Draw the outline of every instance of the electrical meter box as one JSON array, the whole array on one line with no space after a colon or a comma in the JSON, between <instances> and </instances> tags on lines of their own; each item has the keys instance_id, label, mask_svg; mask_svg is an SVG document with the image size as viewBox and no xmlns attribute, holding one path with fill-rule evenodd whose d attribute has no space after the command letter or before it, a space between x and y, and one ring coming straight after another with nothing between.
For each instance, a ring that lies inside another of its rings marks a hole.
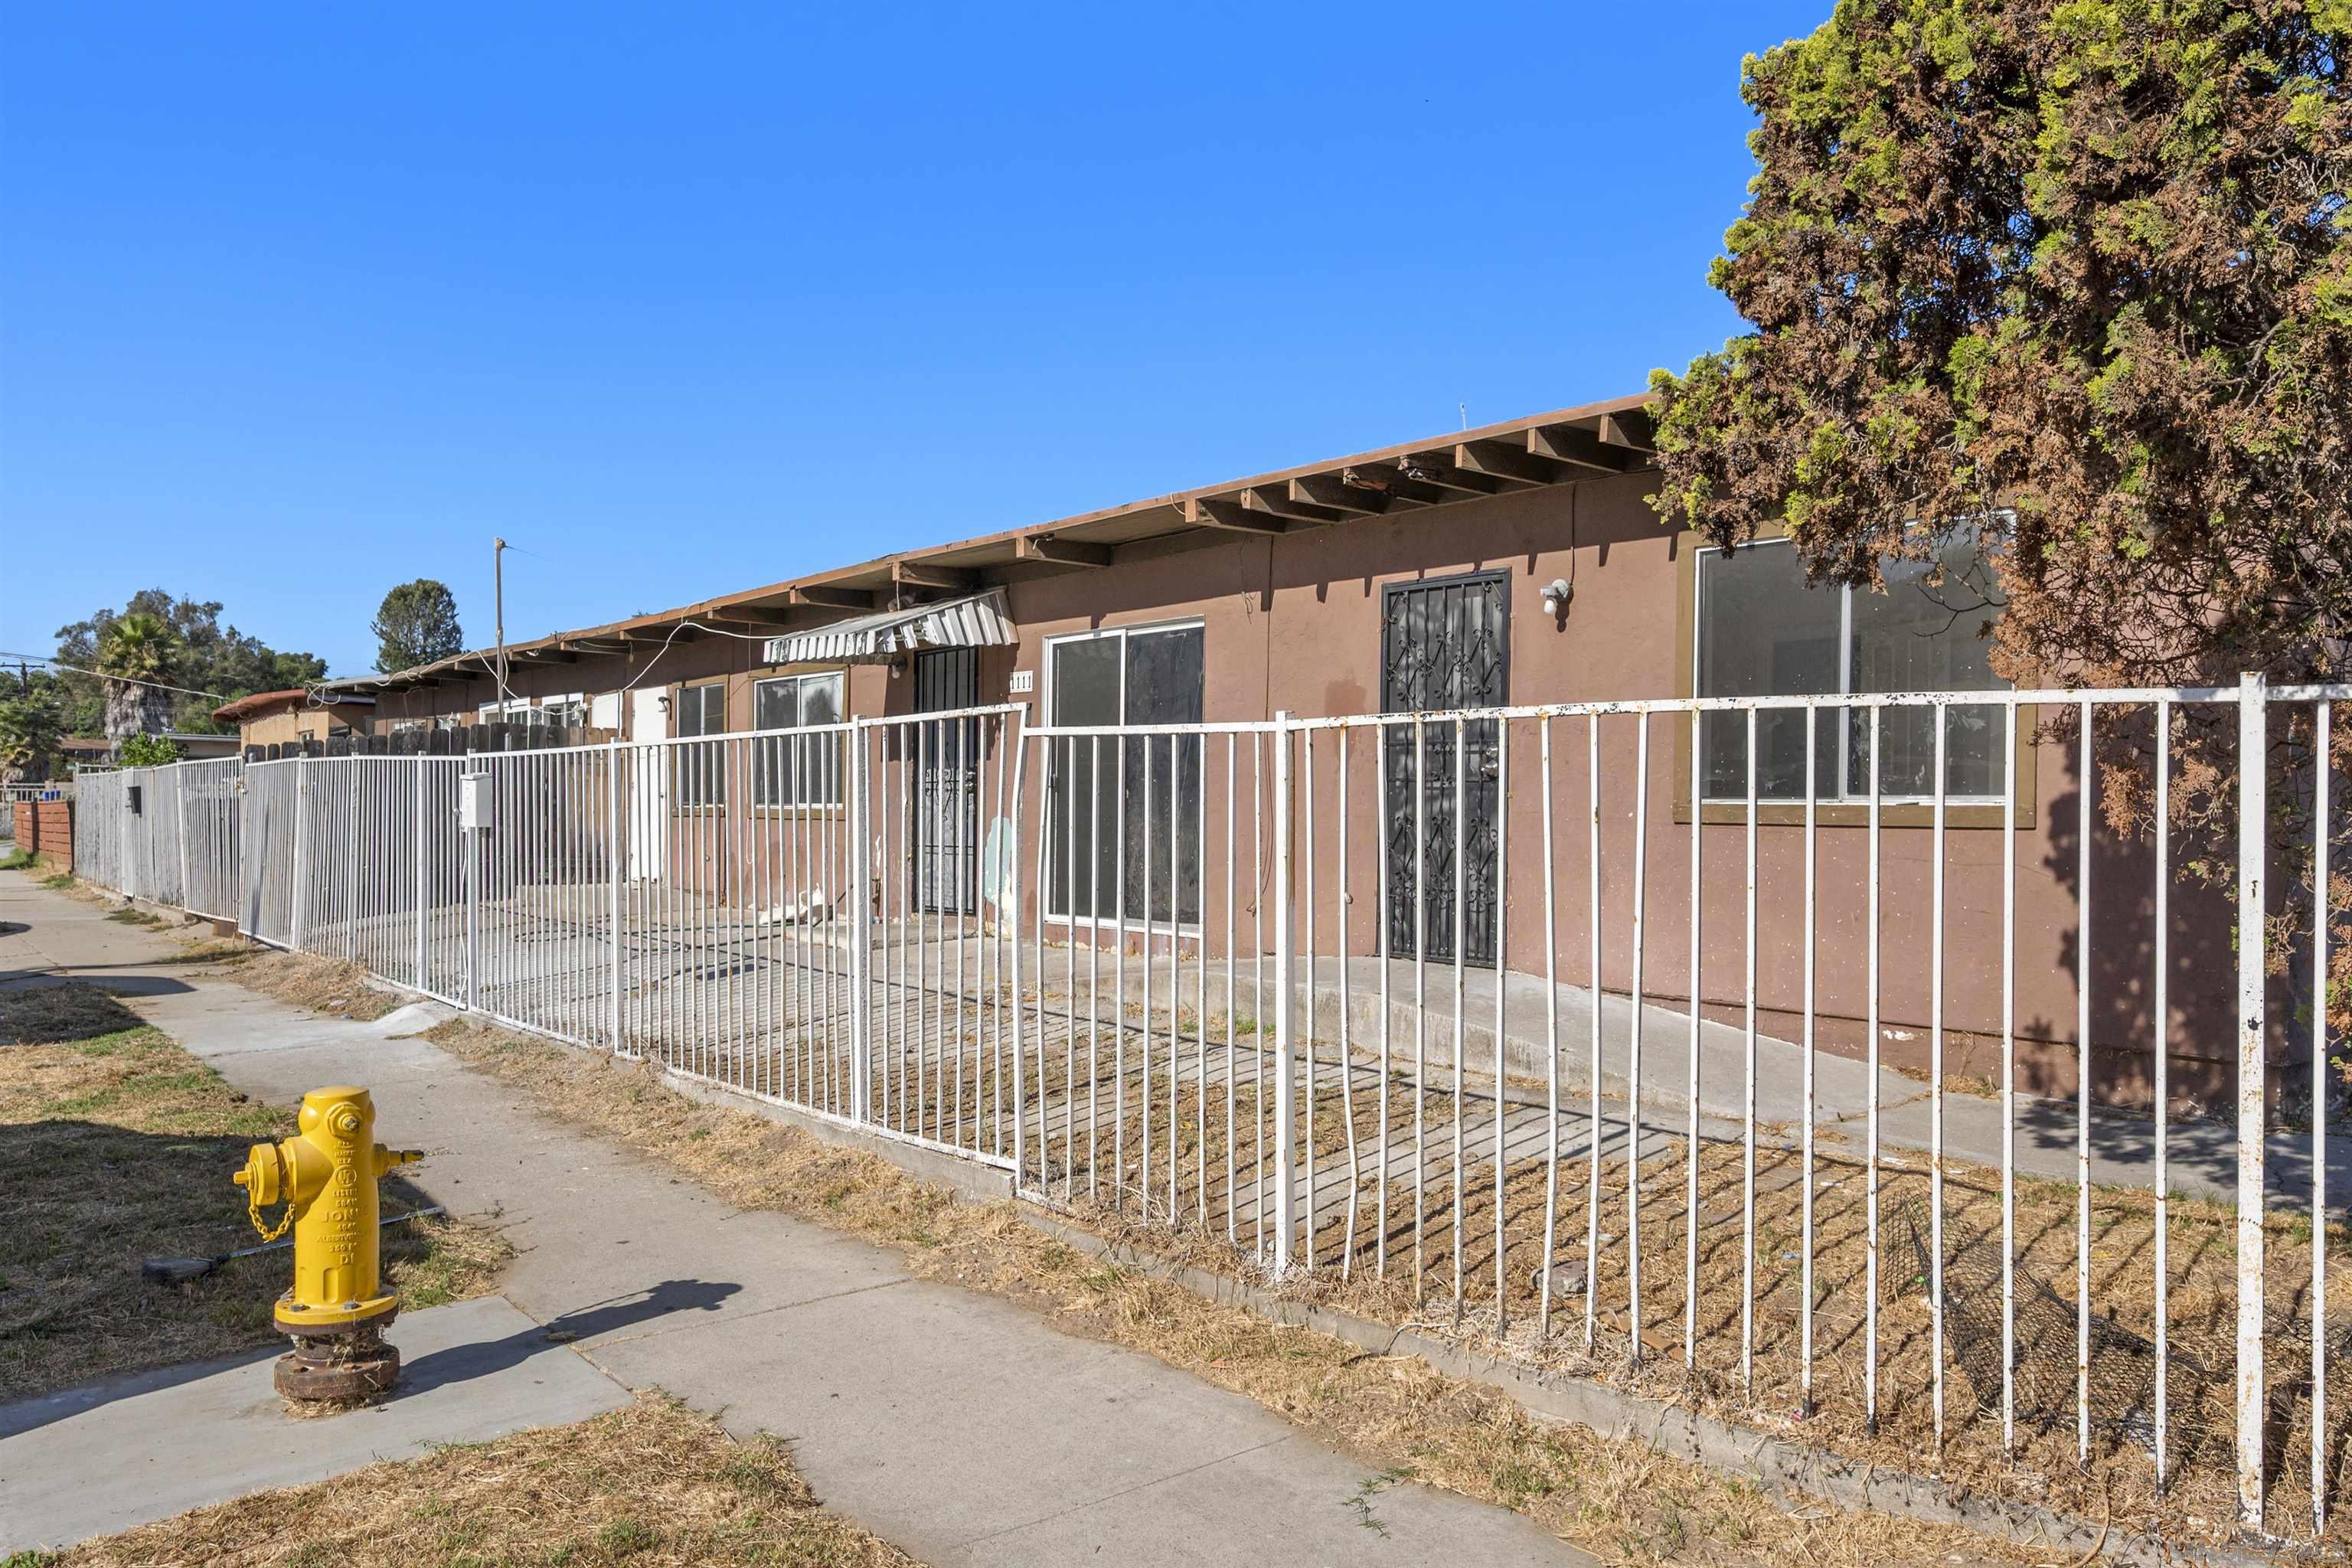
<instances>
[{"instance_id":1,"label":"electrical meter box","mask_svg":"<svg viewBox=\"0 0 2352 1568\"><path fill-rule=\"evenodd\" d=\"M489 773L467 773L460 775L457 805L460 830L487 830L490 825Z\"/></svg>"}]
</instances>

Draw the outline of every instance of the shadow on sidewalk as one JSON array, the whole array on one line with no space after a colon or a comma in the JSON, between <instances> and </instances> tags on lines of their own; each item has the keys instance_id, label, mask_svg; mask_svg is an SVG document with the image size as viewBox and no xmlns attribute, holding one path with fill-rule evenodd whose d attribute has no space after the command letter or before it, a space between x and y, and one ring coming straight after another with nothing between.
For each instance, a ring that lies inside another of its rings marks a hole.
<instances>
[{"instance_id":1,"label":"shadow on sidewalk","mask_svg":"<svg viewBox=\"0 0 2352 1568\"><path fill-rule=\"evenodd\" d=\"M430 1353L403 1368L394 1399L503 1371L553 1346L585 1342L621 1329L689 1311L715 1312L725 1300L741 1289L740 1284L688 1279L667 1280L638 1292L572 1312L496 1341L454 1347Z\"/></svg>"}]
</instances>

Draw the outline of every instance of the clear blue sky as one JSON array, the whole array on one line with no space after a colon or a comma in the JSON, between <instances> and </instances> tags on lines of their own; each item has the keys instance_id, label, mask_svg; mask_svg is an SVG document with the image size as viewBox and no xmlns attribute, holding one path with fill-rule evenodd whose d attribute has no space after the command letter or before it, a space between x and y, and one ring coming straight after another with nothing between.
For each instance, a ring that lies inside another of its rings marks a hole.
<instances>
[{"instance_id":1,"label":"clear blue sky","mask_svg":"<svg viewBox=\"0 0 2352 1568\"><path fill-rule=\"evenodd\" d=\"M12 5L0 15L0 514L9 540L0 648L49 649L55 628L150 584L222 602L240 627L355 674L373 662L366 623L385 587L416 574L451 583L471 642L490 637L489 539L509 538L508 633L533 637L872 556L1455 427L1628 392L1737 328L1703 278L1748 175L1740 57L1815 26L1830 0L1711 5L1292 6Z\"/></svg>"}]
</instances>

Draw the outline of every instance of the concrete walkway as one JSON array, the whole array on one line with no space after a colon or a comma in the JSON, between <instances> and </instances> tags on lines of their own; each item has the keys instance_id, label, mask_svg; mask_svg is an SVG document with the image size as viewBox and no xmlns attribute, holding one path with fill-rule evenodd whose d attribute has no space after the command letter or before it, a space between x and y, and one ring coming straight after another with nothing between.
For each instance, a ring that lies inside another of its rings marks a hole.
<instances>
[{"instance_id":1,"label":"concrete walkway","mask_svg":"<svg viewBox=\"0 0 2352 1568\"><path fill-rule=\"evenodd\" d=\"M538 1118L522 1100L408 1034L425 1021L411 1009L370 1025L324 1020L169 963L174 943L0 871L0 985L72 976L106 985L247 1092L289 1103L319 1083L355 1080L375 1089L385 1138L432 1151L415 1184L460 1214L497 1215L520 1250L506 1295L539 1323L612 1310L614 1325L583 1335L573 1350L624 1384L667 1387L737 1429L783 1435L824 1503L932 1563L1332 1563L1376 1552L1385 1563L1583 1563L1591 1561L1507 1511L1414 1486L1381 1492L1373 1506L1386 1538L1368 1533L1350 1500L1375 1467L1327 1448L1251 1401L1213 1388L1139 1352L1069 1336L1008 1301L908 1278L895 1253L774 1214L735 1210L655 1164ZM41 1468L65 1462L35 1447L0 1469L0 1497L37 1485ZM224 1226L238 1220L224 1177Z\"/></svg>"}]
</instances>

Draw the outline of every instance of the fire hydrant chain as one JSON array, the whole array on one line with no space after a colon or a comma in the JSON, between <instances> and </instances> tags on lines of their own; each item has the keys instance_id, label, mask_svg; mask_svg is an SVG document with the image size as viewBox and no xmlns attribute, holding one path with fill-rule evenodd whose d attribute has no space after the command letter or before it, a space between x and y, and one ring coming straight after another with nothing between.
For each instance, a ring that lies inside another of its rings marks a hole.
<instances>
[{"instance_id":1,"label":"fire hydrant chain","mask_svg":"<svg viewBox=\"0 0 2352 1568\"><path fill-rule=\"evenodd\" d=\"M261 1213L261 1202L257 1192L248 1189L248 1214L251 1224L264 1244L274 1242L280 1238L291 1226L295 1217L296 1205L293 1194L289 1193L283 1197L284 1208L277 1224L273 1226L266 1225Z\"/></svg>"}]
</instances>

